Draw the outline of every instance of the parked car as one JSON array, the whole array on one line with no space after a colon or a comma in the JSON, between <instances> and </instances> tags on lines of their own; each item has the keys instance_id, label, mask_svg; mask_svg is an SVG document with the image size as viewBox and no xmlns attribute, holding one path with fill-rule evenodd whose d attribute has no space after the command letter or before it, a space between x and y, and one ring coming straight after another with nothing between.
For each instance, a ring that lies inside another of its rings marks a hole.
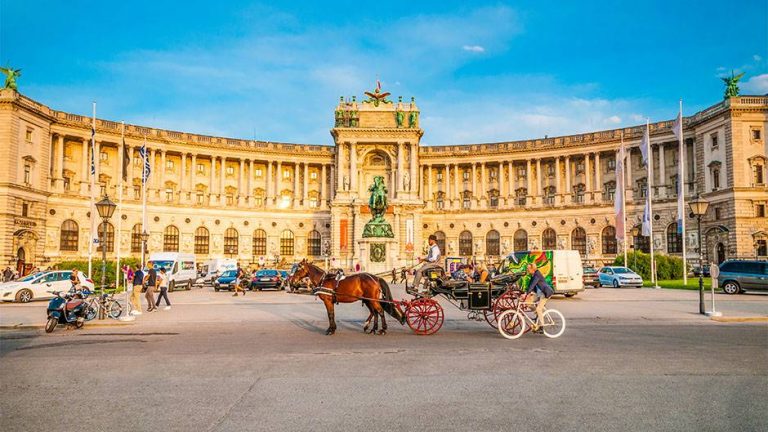
<instances>
[{"instance_id":1,"label":"parked car","mask_svg":"<svg viewBox=\"0 0 768 432\"><path fill-rule=\"evenodd\" d=\"M166 268L166 275L169 280L168 287L168 291L173 291L178 288L189 290L197 280L196 259L195 255L191 254L174 252L161 252L151 254L147 265L153 267L158 271L162 268Z\"/></svg>"},{"instance_id":2,"label":"parked car","mask_svg":"<svg viewBox=\"0 0 768 432\"><path fill-rule=\"evenodd\" d=\"M206 261L198 268L198 279L195 284L213 284L214 281L226 271L231 270L237 270L237 260L232 258L215 258Z\"/></svg>"},{"instance_id":3,"label":"parked car","mask_svg":"<svg viewBox=\"0 0 768 432\"><path fill-rule=\"evenodd\" d=\"M279 290L283 289L282 284L283 280L279 271L272 269L261 269L256 272L253 277L251 283L251 289L253 290L274 289Z\"/></svg>"},{"instance_id":4,"label":"parked car","mask_svg":"<svg viewBox=\"0 0 768 432\"><path fill-rule=\"evenodd\" d=\"M718 285L726 294L735 294L750 290L768 290L768 262L755 260L730 260L722 263L719 268Z\"/></svg>"},{"instance_id":5,"label":"parked car","mask_svg":"<svg viewBox=\"0 0 768 432\"><path fill-rule=\"evenodd\" d=\"M55 297L47 291L53 291L68 292L72 286L70 280L71 274L71 270L55 270L36 273L15 281L8 282L0 284L0 300L5 301L14 301L24 303L38 299L49 299ZM81 285L91 291L94 291L94 282L80 273Z\"/></svg>"},{"instance_id":6,"label":"parked car","mask_svg":"<svg viewBox=\"0 0 768 432\"><path fill-rule=\"evenodd\" d=\"M596 268L589 266L583 268L583 283L585 287L598 288L600 285L598 271Z\"/></svg>"},{"instance_id":7,"label":"parked car","mask_svg":"<svg viewBox=\"0 0 768 432\"><path fill-rule=\"evenodd\" d=\"M217 292L221 290L234 290L234 286L236 278L237 272L236 270L227 270L222 273L219 277L214 280L213 285L215 291Z\"/></svg>"},{"instance_id":8,"label":"parked car","mask_svg":"<svg viewBox=\"0 0 768 432\"><path fill-rule=\"evenodd\" d=\"M626 267L616 266L605 266L600 269L598 273L600 286L611 286L615 288L626 287L642 287L643 281L641 276Z\"/></svg>"}]
</instances>

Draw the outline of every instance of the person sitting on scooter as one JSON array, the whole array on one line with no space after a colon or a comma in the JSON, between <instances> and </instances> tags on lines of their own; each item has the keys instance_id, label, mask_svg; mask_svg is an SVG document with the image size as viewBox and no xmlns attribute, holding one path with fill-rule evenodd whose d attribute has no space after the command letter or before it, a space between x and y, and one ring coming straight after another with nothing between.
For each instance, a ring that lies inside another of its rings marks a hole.
<instances>
[{"instance_id":1,"label":"person sitting on scooter","mask_svg":"<svg viewBox=\"0 0 768 432\"><path fill-rule=\"evenodd\" d=\"M79 290L82 282L79 276L79 273L77 269L73 268L71 274L70 279L72 287L72 290Z\"/></svg>"}]
</instances>

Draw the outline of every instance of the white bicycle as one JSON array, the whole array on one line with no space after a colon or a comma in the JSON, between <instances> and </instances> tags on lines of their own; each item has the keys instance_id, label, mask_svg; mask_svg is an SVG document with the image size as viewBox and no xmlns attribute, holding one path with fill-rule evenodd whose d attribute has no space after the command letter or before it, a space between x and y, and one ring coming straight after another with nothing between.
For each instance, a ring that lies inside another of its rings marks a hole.
<instances>
[{"instance_id":1,"label":"white bicycle","mask_svg":"<svg viewBox=\"0 0 768 432\"><path fill-rule=\"evenodd\" d=\"M537 325L544 335L550 338L556 338L563 334L566 327L566 322L562 313L554 309L544 309L542 314L537 323L535 311L536 303L527 303L520 301L516 308L507 310L500 314L497 320L499 333L507 339L517 339L526 332L533 329Z\"/></svg>"}]
</instances>

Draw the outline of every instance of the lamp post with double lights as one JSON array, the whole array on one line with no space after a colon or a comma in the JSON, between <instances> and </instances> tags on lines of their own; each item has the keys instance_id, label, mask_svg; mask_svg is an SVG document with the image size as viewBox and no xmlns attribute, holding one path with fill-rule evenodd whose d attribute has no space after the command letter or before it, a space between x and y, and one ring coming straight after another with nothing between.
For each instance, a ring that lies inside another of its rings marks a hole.
<instances>
[{"instance_id":1,"label":"lamp post with double lights","mask_svg":"<svg viewBox=\"0 0 768 432\"><path fill-rule=\"evenodd\" d=\"M699 254L698 263L700 271L699 272L699 314L705 314L704 303L703 260L702 235L701 234L701 218L706 214L709 204L709 202L698 195L693 201L689 202L691 212L697 219L698 243Z\"/></svg>"},{"instance_id":2,"label":"lamp post with double lights","mask_svg":"<svg viewBox=\"0 0 768 432\"><path fill-rule=\"evenodd\" d=\"M102 219L102 234L100 244L102 251L102 264L101 287L101 292L103 293L106 283L106 251L107 243L106 239L107 233L107 227L109 220L112 216L117 206L114 202L113 203L106 194L100 201L95 204L99 215ZM98 319L105 319L105 312L104 308L99 308ZM118 268L115 272L119 272Z\"/></svg>"}]
</instances>

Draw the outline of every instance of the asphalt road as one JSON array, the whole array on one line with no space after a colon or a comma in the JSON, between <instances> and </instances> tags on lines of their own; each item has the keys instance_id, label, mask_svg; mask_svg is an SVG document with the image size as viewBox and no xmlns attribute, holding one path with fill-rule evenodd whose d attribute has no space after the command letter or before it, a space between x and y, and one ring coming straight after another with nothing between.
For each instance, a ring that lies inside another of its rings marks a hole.
<instances>
[{"instance_id":1,"label":"asphalt road","mask_svg":"<svg viewBox=\"0 0 768 432\"><path fill-rule=\"evenodd\" d=\"M63 330L48 335L34 330L0 332L0 431L68 430L257 431L299 430L306 431L388 430L571 431L768 431L768 327L764 324L726 324L686 322L660 323L573 321L559 340L531 334L514 341L505 340L484 324L450 320L439 334L420 338L395 324L386 336L363 335L360 330L364 314L357 305L345 305L344 312L361 319L342 319L337 335L327 338L322 314L310 320L297 316L255 322L241 321L199 324L159 322L130 327Z\"/></svg>"}]
</instances>

